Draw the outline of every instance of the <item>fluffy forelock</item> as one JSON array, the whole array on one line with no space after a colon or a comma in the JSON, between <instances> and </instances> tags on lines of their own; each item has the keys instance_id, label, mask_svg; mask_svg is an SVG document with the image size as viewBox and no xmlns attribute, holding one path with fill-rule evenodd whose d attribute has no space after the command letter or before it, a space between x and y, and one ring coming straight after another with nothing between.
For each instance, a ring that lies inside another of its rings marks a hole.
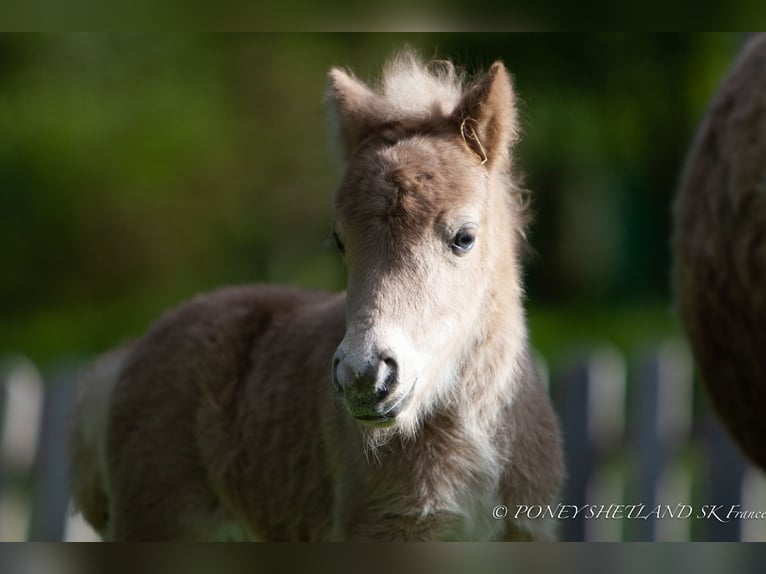
<instances>
[{"instance_id":1,"label":"fluffy forelock","mask_svg":"<svg viewBox=\"0 0 766 574\"><path fill-rule=\"evenodd\" d=\"M463 73L447 60L434 60L426 63L420 54L408 48L395 55L385 64L381 80L375 90L385 103L389 118L393 120L407 118L426 119L435 115L445 117L450 115L459 104L463 90Z\"/></svg>"}]
</instances>

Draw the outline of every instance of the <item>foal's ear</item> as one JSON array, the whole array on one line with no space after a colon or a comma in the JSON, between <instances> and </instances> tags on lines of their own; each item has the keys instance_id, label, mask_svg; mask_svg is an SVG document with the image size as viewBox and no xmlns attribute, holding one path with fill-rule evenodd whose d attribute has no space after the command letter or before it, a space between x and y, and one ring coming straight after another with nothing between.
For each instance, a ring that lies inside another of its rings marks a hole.
<instances>
[{"instance_id":1,"label":"foal's ear","mask_svg":"<svg viewBox=\"0 0 766 574\"><path fill-rule=\"evenodd\" d=\"M508 72L503 64L497 60L491 67L488 72L464 93L459 104L453 113L452 117L469 148L485 163L490 167L498 162L507 166L509 159L510 147L517 139L518 133L515 97Z\"/></svg>"},{"instance_id":2,"label":"foal's ear","mask_svg":"<svg viewBox=\"0 0 766 574\"><path fill-rule=\"evenodd\" d=\"M366 135L370 133L377 122L375 112L378 102L378 96L373 92L362 82L346 72L338 68L332 68L328 75L328 84L326 92L326 99L329 105L343 149L344 154L348 156Z\"/></svg>"}]
</instances>

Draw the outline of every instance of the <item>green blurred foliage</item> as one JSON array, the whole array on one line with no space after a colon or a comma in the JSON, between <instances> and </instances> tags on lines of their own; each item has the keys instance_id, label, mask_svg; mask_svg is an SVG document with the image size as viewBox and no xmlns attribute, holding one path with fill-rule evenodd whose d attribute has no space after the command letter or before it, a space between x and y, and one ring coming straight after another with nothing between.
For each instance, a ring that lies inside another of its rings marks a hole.
<instances>
[{"instance_id":1,"label":"green blurred foliage","mask_svg":"<svg viewBox=\"0 0 766 574\"><path fill-rule=\"evenodd\" d=\"M637 333L647 336L674 330L670 307L669 270L670 207L685 150L716 86L744 39L741 35L399 34L242 34L72 34L0 36L0 351L21 351L42 362L66 354L89 354L141 333L163 310L196 293L226 284L259 281L293 283L312 288L342 289L344 269L326 241L332 220L331 197L342 170L328 139L323 97L326 73L331 65L348 66L365 79L375 75L388 54L408 42L428 56L447 56L474 71L502 58L513 73L520 98L524 136L517 152L537 218L529 236L534 253L529 259L527 284L536 344L546 351L591 331L629 344Z\"/></svg>"}]
</instances>

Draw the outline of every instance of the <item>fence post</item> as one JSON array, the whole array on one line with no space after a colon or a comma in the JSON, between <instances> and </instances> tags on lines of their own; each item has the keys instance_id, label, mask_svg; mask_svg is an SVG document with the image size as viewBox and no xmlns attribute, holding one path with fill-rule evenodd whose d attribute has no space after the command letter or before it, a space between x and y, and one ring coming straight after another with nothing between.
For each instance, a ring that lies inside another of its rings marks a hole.
<instances>
[{"instance_id":1,"label":"fence post","mask_svg":"<svg viewBox=\"0 0 766 574\"><path fill-rule=\"evenodd\" d=\"M661 343L656 350L655 359L657 383L656 432L661 458L660 472L655 485L655 502L670 510L677 511L680 505L692 506L693 474L689 460L684 456L691 437L694 399L693 392L693 369L691 355L687 344L680 340L669 340ZM691 539L692 517L673 518L669 515L654 522L654 541L687 541Z\"/></svg>"},{"instance_id":2,"label":"fence post","mask_svg":"<svg viewBox=\"0 0 766 574\"><path fill-rule=\"evenodd\" d=\"M732 506L742 504L742 485L748 464L744 456L733 442L717 417L706 404L704 415L704 433L706 464L704 469L707 477L705 504L719 505L723 508L717 514L727 513ZM705 521L708 541L739 541L741 537L741 520L734 520L724 522L711 517Z\"/></svg>"},{"instance_id":3,"label":"fence post","mask_svg":"<svg viewBox=\"0 0 766 574\"><path fill-rule=\"evenodd\" d=\"M37 443L44 385L40 373L33 363L21 356L7 357L0 366L2 373L0 380L0 541L25 541L29 522L29 487L27 479L33 467L35 447Z\"/></svg>"},{"instance_id":4,"label":"fence post","mask_svg":"<svg viewBox=\"0 0 766 574\"><path fill-rule=\"evenodd\" d=\"M766 476L760 468L751 465L746 472L742 486L742 504L743 510L755 512L762 512L766 511ZM754 518L744 520L741 526L741 540L745 541L762 542L766 541L766 518Z\"/></svg>"},{"instance_id":5,"label":"fence post","mask_svg":"<svg viewBox=\"0 0 766 574\"><path fill-rule=\"evenodd\" d=\"M562 499L563 503L580 507L585 504L588 474L591 463L591 453L587 430L588 378L587 364L582 363L568 370L561 376L555 387L555 397L563 435L566 476ZM585 526L583 520L567 519L560 526L560 539L566 541L583 541L585 536Z\"/></svg>"},{"instance_id":6,"label":"fence post","mask_svg":"<svg viewBox=\"0 0 766 574\"><path fill-rule=\"evenodd\" d=\"M620 447L623 432L625 379L624 360L616 349L606 346L589 353L566 369L558 376L554 396L562 427L567 475L563 496L563 502L580 508L587 504L610 504L612 496L621 496L621 484L616 484L609 472L597 473L596 468ZM561 540L580 541L593 538L602 539L619 539L620 533L614 531L615 522L594 520L586 524L581 512L578 517L565 520L561 526Z\"/></svg>"},{"instance_id":7,"label":"fence post","mask_svg":"<svg viewBox=\"0 0 766 574\"><path fill-rule=\"evenodd\" d=\"M632 492L636 503L644 505L646 519L633 520L628 526L628 539L641 541L662 540L688 540L690 536L691 518L679 519L675 517L682 509L678 506L691 504L691 474L681 458L690 435L693 401L691 379L692 367L688 350L683 342L670 339L655 347L639 362L631 393L631 449L637 465ZM662 513L662 518L650 515L659 507Z\"/></svg>"},{"instance_id":8,"label":"fence post","mask_svg":"<svg viewBox=\"0 0 766 574\"><path fill-rule=\"evenodd\" d=\"M588 432L593 454L587 489L587 501L601 509L623 502L625 474L622 449L624 444L626 397L626 362L620 351L611 346L602 346L592 353L588 361L589 379ZM605 518L597 518L586 521L586 541L620 541L623 537L623 524L621 520Z\"/></svg>"},{"instance_id":9,"label":"fence post","mask_svg":"<svg viewBox=\"0 0 766 574\"><path fill-rule=\"evenodd\" d=\"M61 541L64 537L64 530L69 507L69 492L67 447L70 419L76 400L76 377L77 369L71 364L60 366L49 381L46 390L42 416L41 435L36 453L36 462L34 476L34 487L30 536L30 541Z\"/></svg>"}]
</instances>

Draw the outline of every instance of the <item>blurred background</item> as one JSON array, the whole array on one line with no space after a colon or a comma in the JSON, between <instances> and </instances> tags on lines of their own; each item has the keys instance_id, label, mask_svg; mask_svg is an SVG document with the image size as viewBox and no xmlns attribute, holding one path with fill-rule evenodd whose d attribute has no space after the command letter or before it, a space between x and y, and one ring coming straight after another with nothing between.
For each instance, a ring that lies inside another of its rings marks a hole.
<instances>
[{"instance_id":1,"label":"blurred background","mask_svg":"<svg viewBox=\"0 0 766 574\"><path fill-rule=\"evenodd\" d=\"M21 350L39 363L102 350L141 332L164 309L196 293L224 284L257 281L296 283L311 288L342 289L345 273L327 239L332 218L331 198L341 172L328 141L322 96L329 66L347 65L365 79L375 75L390 52L408 42L428 56L450 57L473 71L502 58L512 72L522 101L523 138L518 150L536 215L530 238L534 252L528 261L528 296L535 343L546 356L586 337L610 338L622 347L676 328L670 310L669 209L685 150L717 84L743 40L739 35L330 35L5 35L0 43L0 348Z\"/></svg>"},{"instance_id":2,"label":"blurred background","mask_svg":"<svg viewBox=\"0 0 766 574\"><path fill-rule=\"evenodd\" d=\"M200 292L224 285L261 281L332 290L344 288L344 269L330 242L332 196L342 170L329 139L322 97L328 68L347 65L365 80L377 75L385 58L406 43L433 57L448 57L474 72L501 58L512 72L520 99L523 136L517 152L536 215L531 231L526 280L531 334L565 429L570 472L566 498L590 503L615 502L722 504L730 500L766 510L760 474L747 466L716 424L692 380L693 370L673 309L670 280L671 205L686 149L720 80L746 38L741 34L591 35L587 34L263 34L259 35L121 34L0 35L0 355L5 389L0 407L3 457L0 461L0 539L73 539L88 534L64 521L66 482L63 431L73 399L72 377L95 354L142 333L164 310ZM709 521L645 520L563 524L566 539L766 539L766 530L756 521L719 527Z\"/></svg>"}]
</instances>

